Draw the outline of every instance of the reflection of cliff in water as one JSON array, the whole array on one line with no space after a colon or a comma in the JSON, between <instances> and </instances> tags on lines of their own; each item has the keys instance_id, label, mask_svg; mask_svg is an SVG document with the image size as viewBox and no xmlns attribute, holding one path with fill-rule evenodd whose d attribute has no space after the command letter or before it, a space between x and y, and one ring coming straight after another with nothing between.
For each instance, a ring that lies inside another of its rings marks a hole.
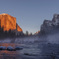
<instances>
[{"instance_id":1,"label":"reflection of cliff in water","mask_svg":"<svg viewBox=\"0 0 59 59\"><path fill-rule=\"evenodd\" d=\"M10 51L4 50L0 50L0 59L20 59L19 53L16 51ZM15 45L16 44L4 43L2 44L0 44L0 46L6 46L6 47L10 46L14 47Z\"/></svg>"}]
</instances>

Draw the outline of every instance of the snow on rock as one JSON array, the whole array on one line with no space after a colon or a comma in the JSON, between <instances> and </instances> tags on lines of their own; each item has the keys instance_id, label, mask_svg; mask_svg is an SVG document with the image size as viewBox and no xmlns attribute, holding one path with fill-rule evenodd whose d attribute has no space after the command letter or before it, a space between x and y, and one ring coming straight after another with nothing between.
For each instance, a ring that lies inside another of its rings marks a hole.
<instances>
[{"instance_id":1,"label":"snow on rock","mask_svg":"<svg viewBox=\"0 0 59 59\"><path fill-rule=\"evenodd\" d=\"M46 32L44 33L50 32L50 31L55 29L55 28L59 26L59 14L54 14L52 21L50 20L44 20L43 24L41 26L41 30L39 31L44 32Z\"/></svg>"},{"instance_id":2,"label":"snow on rock","mask_svg":"<svg viewBox=\"0 0 59 59\"><path fill-rule=\"evenodd\" d=\"M39 41L47 43L45 42L53 44L59 44L59 14L54 14L52 21L50 20L44 20L43 24L41 26L41 31L40 29L41 34L44 34L40 36L42 36Z\"/></svg>"}]
</instances>

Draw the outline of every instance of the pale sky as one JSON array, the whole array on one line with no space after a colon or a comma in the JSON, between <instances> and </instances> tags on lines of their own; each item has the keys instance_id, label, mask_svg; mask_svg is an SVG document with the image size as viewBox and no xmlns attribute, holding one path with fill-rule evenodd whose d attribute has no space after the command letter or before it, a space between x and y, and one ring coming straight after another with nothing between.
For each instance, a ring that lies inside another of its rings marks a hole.
<instances>
[{"instance_id":1,"label":"pale sky","mask_svg":"<svg viewBox=\"0 0 59 59\"><path fill-rule=\"evenodd\" d=\"M57 13L58 15L59 13L59 0L0 0L0 15L2 13L6 13L11 15L15 17L16 17L18 25L23 29L23 32L29 31L30 34L30 32L34 33L38 31L39 29L40 31L40 27L44 20L44 19L51 20L53 16L53 14Z\"/></svg>"}]
</instances>

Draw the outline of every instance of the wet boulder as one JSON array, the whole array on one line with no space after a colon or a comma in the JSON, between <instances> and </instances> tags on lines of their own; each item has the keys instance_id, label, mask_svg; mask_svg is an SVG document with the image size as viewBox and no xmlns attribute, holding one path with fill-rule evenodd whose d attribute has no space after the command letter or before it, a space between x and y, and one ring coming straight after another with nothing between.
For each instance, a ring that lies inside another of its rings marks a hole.
<instances>
[{"instance_id":1,"label":"wet boulder","mask_svg":"<svg viewBox=\"0 0 59 59\"><path fill-rule=\"evenodd\" d=\"M15 51L15 50L12 46L8 46L7 49L9 51Z\"/></svg>"},{"instance_id":2,"label":"wet boulder","mask_svg":"<svg viewBox=\"0 0 59 59\"><path fill-rule=\"evenodd\" d=\"M0 46L0 50L6 50L6 47L4 46Z\"/></svg>"},{"instance_id":3,"label":"wet boulder","mask_svg":"<svg viewBox=\"0 0 59 59\"><path fill-rule=\"evenodd\" d=\"M24 48L17 46L14 48L17 50L22 50Z\"/></svg>"}]
</instances>

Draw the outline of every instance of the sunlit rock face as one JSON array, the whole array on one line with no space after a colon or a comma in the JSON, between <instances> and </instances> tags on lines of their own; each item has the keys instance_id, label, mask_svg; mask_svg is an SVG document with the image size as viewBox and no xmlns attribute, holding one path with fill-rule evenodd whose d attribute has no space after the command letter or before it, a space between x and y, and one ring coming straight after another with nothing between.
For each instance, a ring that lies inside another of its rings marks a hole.
<instances>
[{"instance_id":1,"label":"sunlit rock face","mask_svg":"<svg viewBox=\"0 0 59 59\"><path fill-rule=\"evenodd\" d=\"M17 31L22 31L22 30L17 23Z\"/></svg>"},{"instance_id":2,"label":"sunlit rock face","mask_svg":"<svg viewBox=\"0 0 59 59\"><path fill-rule=\"evenodd\" d=\"M12 30L16 30L17 29L17 31L22 31L22 29L17 25L16 24L16 18L12 16L11 16L8 14L3 13L5 14L0 14L0 23L1 29L2 27L4 31L9 31L11 29ZM16 28L16 27L17 27L18 28Z\"/></svg>"}]
</instances>

